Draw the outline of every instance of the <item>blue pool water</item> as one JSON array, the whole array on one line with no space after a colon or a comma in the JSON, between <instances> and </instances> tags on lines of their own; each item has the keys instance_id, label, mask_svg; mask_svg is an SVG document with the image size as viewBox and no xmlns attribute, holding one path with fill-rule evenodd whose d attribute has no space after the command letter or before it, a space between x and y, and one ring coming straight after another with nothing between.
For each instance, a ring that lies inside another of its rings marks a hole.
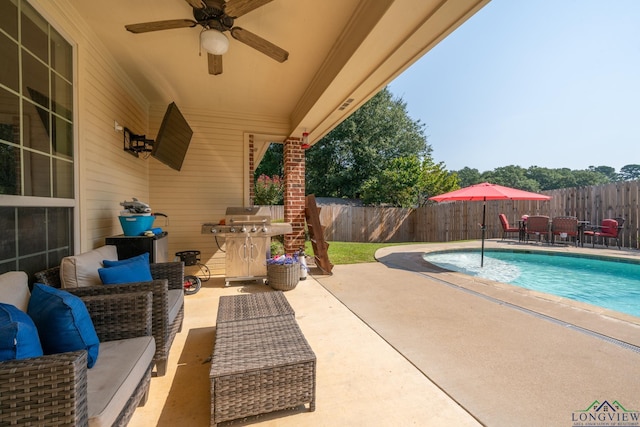
<instances>
[{"instance_id":1,"label":"blue pool water","mask_svg":"<svg viewBox=\"0 0 640 427\"><path fill-rule=\"evenodd\" d=\"M423 256L425 260L440 267L470 275L510 284L591 304L640 317L640 264L610 261L592 258L568 256L560 254L507 251L491 251L485 251L484 267L480 267L480 251L455 251L428 253Z\"/></svg>"}]
</instances>

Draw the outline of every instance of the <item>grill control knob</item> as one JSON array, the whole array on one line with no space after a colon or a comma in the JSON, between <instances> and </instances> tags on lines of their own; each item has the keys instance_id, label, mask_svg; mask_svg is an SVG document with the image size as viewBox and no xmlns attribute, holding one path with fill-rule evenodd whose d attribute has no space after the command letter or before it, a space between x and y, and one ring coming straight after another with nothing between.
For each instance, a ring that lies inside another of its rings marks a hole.
<instances>
[{"instance_id":1,"label":"grill control knob","mask_svg":"<svg viewBox=\"0 0 640 427\"><path fill-rule=\"evenodd\" d=\"M212 227L211 229L211 233L216 234L217 234L218 230L217 229Z\"/></svg>"},{"instance_id":2,"label":"grill control knob","mask_svg":"<svg viewBox=\"0 0 640 427\"><path fill-rule=\"evenodd\" d=\"M257 230L256 226L254 225L253 225L250 231L252 232L256 232Z\"/></svg>"},{"instance_id":3,"label":"grill control knob","mask_svg":"<svg viewBox=\"0 0 640 427\"><path fill-rule=\"evenodd\" d=\"M229 231L231 233L235 233L236 231L235 227L231 227Z\"/></svg>"},{"instance_id":4,"label":"grill control knob","mask_svg":"<svg viewBox=\"0 0 640 427\"><path fill-rule=\"evenodd\" d=\"M262 232L266 232L265 233L267 232L267 227L265 226L262 227Z\"/></svg>"},{"instance_id":5,"label":"grill control knob","mask_svg":"<svg viewBox=\"0 0 640 427\"><path fill-rule=\"evenodd\" d=\"M242 226L240 230L241 233L245 233L247 230L245 226Z\"/></svg>"}]
</instances>

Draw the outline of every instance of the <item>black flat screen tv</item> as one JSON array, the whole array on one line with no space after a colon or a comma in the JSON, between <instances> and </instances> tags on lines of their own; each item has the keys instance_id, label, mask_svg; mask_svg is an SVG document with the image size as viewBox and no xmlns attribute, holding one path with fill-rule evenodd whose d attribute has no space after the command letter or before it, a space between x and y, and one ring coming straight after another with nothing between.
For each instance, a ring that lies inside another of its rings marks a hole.
<instances>
[{"instance_id":1,"label":"black flat screen tv","mask_svg":"<svg viewBox=\"0 0 640 427\"><path fill-rule=\"evenodd\" d=\"M173 169L180 171L190 143L193 132L182 114L173 101L168 107L166 111L151 152L152 156Z\"/></svg>"}]
</instances>

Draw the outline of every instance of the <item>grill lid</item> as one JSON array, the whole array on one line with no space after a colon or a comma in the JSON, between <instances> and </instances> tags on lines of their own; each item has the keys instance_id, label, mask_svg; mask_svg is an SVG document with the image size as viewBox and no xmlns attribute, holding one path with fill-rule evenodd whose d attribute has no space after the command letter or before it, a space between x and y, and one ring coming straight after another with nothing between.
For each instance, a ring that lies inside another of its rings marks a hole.
<instances>
[{"instance_id":1,"label":"grill lid","mask_svg":"<svg viewBox=\"0 0 640 427\"><path fill-rule=\"evenodd\" d=\"M251 206L253 207L229 207L226 209L225 220L227 225L238 224L271 224L270 209L263 207Z\"/></svg>"}]
</instances>

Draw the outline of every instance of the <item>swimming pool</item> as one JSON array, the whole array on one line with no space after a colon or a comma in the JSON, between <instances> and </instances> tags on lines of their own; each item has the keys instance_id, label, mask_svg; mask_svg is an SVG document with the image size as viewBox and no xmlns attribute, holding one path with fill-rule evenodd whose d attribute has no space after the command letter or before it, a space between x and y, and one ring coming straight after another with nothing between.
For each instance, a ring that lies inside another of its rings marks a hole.
<instances>
[{"instance_id":1,"label":"swimming pool","mask_svg":"<svg viewBox=\"0 0 640 427\"><path fill-rule=\"evenodd\" d=\"M620 262L584 256L573 256L549 252L510 251L490 250L484 252L484 267L480 268L480 252L468 250L462 251L446 251L423 254L425 260L440 267L470 275L510 284L591 304L640 317L640 264L631 262Z\"/></svg>"}]
</instances>

